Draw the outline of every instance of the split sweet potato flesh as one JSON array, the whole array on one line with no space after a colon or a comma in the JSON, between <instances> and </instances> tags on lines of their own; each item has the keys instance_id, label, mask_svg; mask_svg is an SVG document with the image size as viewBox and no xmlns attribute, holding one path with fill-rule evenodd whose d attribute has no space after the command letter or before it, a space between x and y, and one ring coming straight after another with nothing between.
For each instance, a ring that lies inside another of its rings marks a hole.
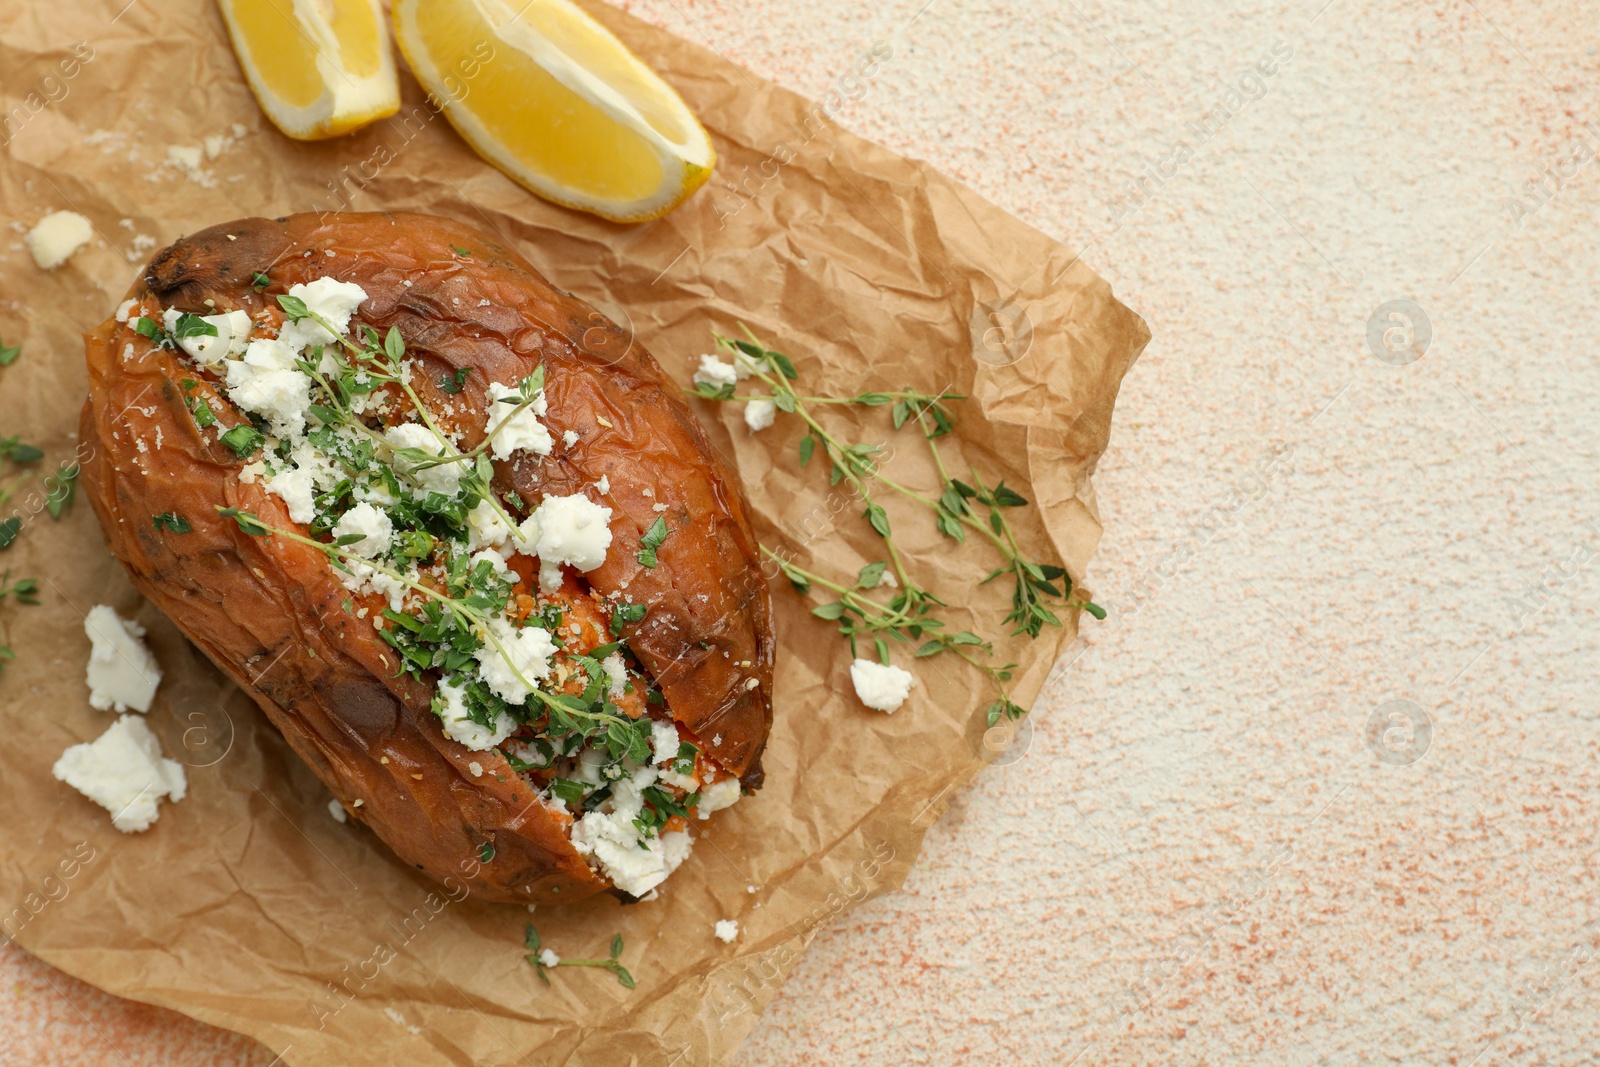
<instances>
[{"instance_id":1,"label":"split sweet potato flesh","mask_svg":"<svg viewBox=\"0 0 1600 1067\"><path fill-rule=\"evenodd\" d=\"M629 649L658 687L670 712L714 761L753 789L761 784L760 756L771 722L773 642L768 596L745 501L678 389L635 338L574 297L555 289L521 256L472 228L438 218L400 214L308 214L279 219L244 219L203 230L156 254L128 295L142 305L207 315L240 308L260 320L277 315L276 295L324 276L358 284L368 293L350 327L398 328L414 365L412 384L430 410L471 414L454 421L463 450L483 441L488 382L515 383L543 364L548 411L541 419L557 440L575 430L577 441L542 458L521 451L495 465L494 486L533 508L542 498L604 489L613 540L604 563L581 577L595 593L649 605L644 620L621 627ZM194 364L113 317L86 336L90 394L82 412L83 486L114 552L138 588L245 690L340 801L408 863L437 879L462 878L480 898L557 904L607 889L530 786L496 751L470 751L446 736L431 708L434 680L404 675L369 617L360 617L325 552L287 538L250 536L215 509L234 506L279 529L299 530L279 497L239 475L247 462L196 423L185 394L196 390ZM645 532L663 515L672 530L652 569L636 561ZM154 515L181 515L193 529L180 535L154 527Z\"/></svg>"}]
</instances>

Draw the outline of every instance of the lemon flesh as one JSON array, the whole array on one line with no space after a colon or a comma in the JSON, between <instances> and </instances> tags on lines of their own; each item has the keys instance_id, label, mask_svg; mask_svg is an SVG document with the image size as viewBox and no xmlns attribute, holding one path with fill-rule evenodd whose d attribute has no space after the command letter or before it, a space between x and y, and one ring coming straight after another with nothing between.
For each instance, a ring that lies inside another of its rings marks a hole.
<instances>
[{"instance_id":1,"label":"lemon flesh","mask_svg":"<svg viewBox=\"0 0 1600 1067\"><path fill-rule=\"evenodd\" d=\"M616 221L639 221L663 215L689 196L708 178L716 158L708 136L678 95L595 20L566 0L395 0L396 37L415 74L463 136L481 155L539 196Z\"/></svg>"},{"instance_id":2,"label":"lemon flesh","mask_svg":"<svg viewBox=\"0 0 1600 1067\"><path fill-rule=\"evenodd\" d=\"M310 140L337 136L397 112L399 105L399 87L379 0L217 0L245 76L264 112L288 137Z\"/></svg>"}]
</instances>

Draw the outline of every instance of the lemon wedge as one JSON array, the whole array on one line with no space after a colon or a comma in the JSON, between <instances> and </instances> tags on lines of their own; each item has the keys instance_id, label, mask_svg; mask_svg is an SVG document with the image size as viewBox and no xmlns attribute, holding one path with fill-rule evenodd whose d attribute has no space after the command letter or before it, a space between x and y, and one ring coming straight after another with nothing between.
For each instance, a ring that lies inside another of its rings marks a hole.
<instances>
[{"instance_id":1,"label":"lemon wedge","mask_svg":"<svg viewBox=\"0 0 1600 1067\"><path fill-rule=\"evenodd\" d=\"M264 113L289 137L305 141L335 137L397 112L400 100L397 76L379 0L217 0L243 72Z\"/></svg>"},{"instance_id":2,"label":"lemon wedge","mask_svg":"<svg viewBox=\"0 0 1600 1067\"><path fill-rule=\"evenodd\" d=\"M394 0L396 38L415 75L463 137L483 156L529 190L554 202L623 223L660 218L687 198L710 177L716 156L708 135L678 95L597 21L567 0Z\"/></svg>"}]
</instances>

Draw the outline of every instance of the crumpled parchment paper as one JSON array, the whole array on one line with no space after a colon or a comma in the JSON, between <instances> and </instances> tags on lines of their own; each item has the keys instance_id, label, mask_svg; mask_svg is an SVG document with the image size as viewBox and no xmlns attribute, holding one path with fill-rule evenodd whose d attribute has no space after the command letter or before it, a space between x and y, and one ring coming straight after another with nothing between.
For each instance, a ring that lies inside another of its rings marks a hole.
<instances>
[{"instance_id":1,"label":"crumpled parchment paper","mask_svg":"<svg viewBox=\"0 0 1600 1067\"><path fill-rule=\"evenodd\" d=\"M900 886L947 797L1006 742L1004 727L987 737L980 710L993 698L977 673L954 661L894 655L920 679L909 703L891 717L863 709L849 686L847 645L779 578L774 584L781 652L765 789L716 818L658 900L625 908L609 897L538 913L472 902L407 870L365 831L330 818L327 793L258 712L127 585L81 500L56 521L44 511L40 478L73 459L85 379L79 333L109 315L140 263L182 233L236 217L321 209L429 211L480 226L519 248L551 279L626 325L685 384L710 335L743 324L796 361L807 392L910 388L971 393L947 448L951 469L1004 478L1040 506L1015 513L1023 546L1082 575L1099 533L1089 483L1121 380L1149 334L1075 254L926 167L842 132L828 120L839 99L810 103L678 38L597 3L589 8L680 91L712 132L721 161L716 178L679 211L656 223L624 228L538 201L473 154L404 74L406 107L395 119L330 143L292 143L267 124L245 87L212 3L63 0L9 7L0 17L5 122L0 194L13 235L0 250L0 334L24 354L0 373L6 431L47 449L46 459L5 476L24 527L0 565L42 579L40 606L0 605L0 627L18 656L0 679L0 919L6 935L52 964L108 990L255 1036L291 1065L726 1063L820 927L860 901ZM142 620L167 676L149 722L189 774L189 795L142 835L116 833L105 812L50 777L62 749L100 734L112 718L87 706L83 612L102 601ZM820 464L799 469L793 418L751 436L737 406L701 406L714 438L740 470L765 543L784 546L811 569L848 576L883 552L851 494L830 490ZM995 564L985 545L942 540L928 515L882 492L899 540L955 625L1000 636L1009 583L975 584ZM925 445L879 410L829 414L843 436L886 447L885 471L908 486L934 485ZM77 210L93 221L98 238L55 272L39 272L21 245L22 231L56 209ZM528 919L563 957L602 957L619 930L638 989L628 992L603 970L560 968L545 988L519 947ZM1029 705L1077 626L998 646L1020 662L1014 696ZM733 946L713 938L712 923L732 917L743 931ZM860 78L880 70L864 52Z\"/></svg>"}]
</instances>

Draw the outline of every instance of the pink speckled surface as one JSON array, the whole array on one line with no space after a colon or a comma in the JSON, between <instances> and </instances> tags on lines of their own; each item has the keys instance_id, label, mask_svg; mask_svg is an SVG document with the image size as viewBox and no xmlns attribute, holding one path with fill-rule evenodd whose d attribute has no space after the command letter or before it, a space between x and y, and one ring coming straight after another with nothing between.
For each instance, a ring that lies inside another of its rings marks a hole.
<instances>
[{"instance_id":1,"label":"pink speckled surface","mask_svg":"<svg viewBox=\"0 0 1600 1067\"><path fill-rule=\"evenodd\" d=\"M1156 334L1123 392L1111 450L1096 482L1107 532L1090 579L1114 614L1071 653L1072 700L1036 710L1031 738L954 802L903 892L861 907L824 932L742 1050L745 1065L959 1063L1586 1064L1600 1047L1600 915L1596 903L1600 503L1600 373L1594 355L1600 165L1588 160L1536 198L1523 185L1600 137L1593 7L1480 0L1418 3L1109 2L634 0L629 9L800 91L821 96L878 39L895 42L895 57L838 119L856 131L935 164L1083 253ZM0 1063L265 1064L272 1058L242 1039L103 995L6 949ZM1418 362L1396 367L1368 349L1368 317L1393 299L1414 300L1432 321L1432 343ZM1278 41L1294 51L1202 145L1192 129ZM1368 720L1391 700L1407 700L1427 730L1384 718L1369 742Z\"/></svg>"}]
</instances>

